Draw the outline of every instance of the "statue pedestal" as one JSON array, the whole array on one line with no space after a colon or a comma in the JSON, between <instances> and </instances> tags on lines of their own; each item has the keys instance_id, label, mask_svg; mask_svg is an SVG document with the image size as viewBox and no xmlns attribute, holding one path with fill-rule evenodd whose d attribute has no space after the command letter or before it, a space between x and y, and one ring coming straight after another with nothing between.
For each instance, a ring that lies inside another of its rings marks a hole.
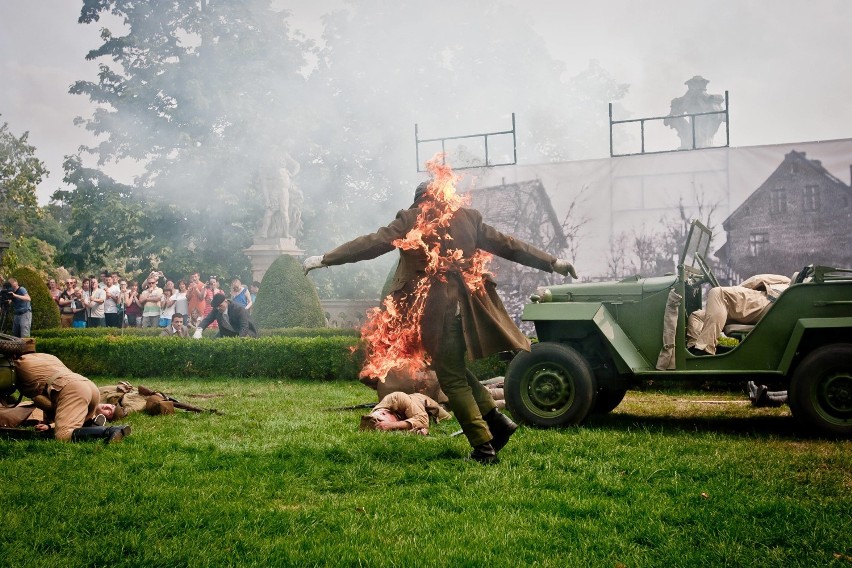
<instances>
[{"instance_id":1,"label":"statue pedestal","mask_svg":"<svg viewBox=\"0 0 852 568\"><path fill-rule=\"evenodd\" d=\"M250 259L252 270L252 280L261 282L263 277L270 266L276 259L285 254L293 256L302 256L305 251L296 247L295 238L265 238L255 237L254 242L251 246L243 251Z\"/></svg>"}]
</instances>

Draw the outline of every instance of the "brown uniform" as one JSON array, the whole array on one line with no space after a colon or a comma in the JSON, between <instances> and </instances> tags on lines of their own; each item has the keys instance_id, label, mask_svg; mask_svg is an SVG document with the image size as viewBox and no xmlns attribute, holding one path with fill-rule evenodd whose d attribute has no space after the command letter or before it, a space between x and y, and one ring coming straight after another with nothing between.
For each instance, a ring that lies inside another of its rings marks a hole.
<instances>
[{"instance_id":1,"label":"brown uniform","mask_svg":"<svg viewBox=\"0 0 852 568\"><path fill-rule=\"evenodd\" d=\"M19 389L27 397L34 398L40 395L46 395L52 403L52 409L44 408L47 419L51 417L55 423L55 438L61 440L70 440L74 430L83 426L84 422L92 418L100 401L100 394L95 384L85 377L71 371L55 356L43 353L31 353L21 356L16 362L16 376Z\"/></svg>"},{"instance_id":2,"label":"brown uniform","mask_svg":"<svg viewBox=\"0 0 852 568\"><path fill-rule=\"evenodd\" d=\"M769 309L777 296L789 285L790 279L781 275L763 274L751 277L737 286L711 288L708 293L705 308L701 310L697 310L690 314L687 324L687 346L715 355L717 342L727 321L749 325L757 323Z\"/></svg>"},{"instance_id":3,"label":"brown uniform","mask_svg":"<svg viewBox=\"0 0 852 568\"><path fill-rule=\"evenodd\" d=\"M417 393L409 394L397 391L386 395L373 409L387 409L397 416L400 421L410 422L412 430L418 431L423 430L428 431L430 416L437 422L450 417L449 413L444 410L437 402L425 395Z\"/></svg>"},{"instance_id":4,"label":"brown uniform","mask_svg":"<svg viewBox=\"0 0 852 568\"><path fill-rule=\"evenodd\" d=\"M441 229L440 242L452 243L451 248L461 250L464 259L434 275L425 306L420 330L423 346L432 359L432 367L470 444L475 447L490 441L492 436L483 417L497 406L485 387L465 373L465 351L473 360L501 351L530 349L530 342L516 326L506 311L497 293L494 281L486 275L483 293L471 293L463 281L462 273L471 270L467 264L478 249L527 266L550 272L557 258L528 244L500 232L483 222L481 215L477 210L461 208L453 216L447 228ZM410 209L399 211L392 223L372 234L359 237L323 255L323 265L337 265L371 259L394 250L393 241L403 238L415 226L420 209L417 202ZM406 305L401 299L413 293L420 278L426 275L428 257L419 249L401 250L399 264L390 287L398 305Z\"/></svg>"}]
</instances>

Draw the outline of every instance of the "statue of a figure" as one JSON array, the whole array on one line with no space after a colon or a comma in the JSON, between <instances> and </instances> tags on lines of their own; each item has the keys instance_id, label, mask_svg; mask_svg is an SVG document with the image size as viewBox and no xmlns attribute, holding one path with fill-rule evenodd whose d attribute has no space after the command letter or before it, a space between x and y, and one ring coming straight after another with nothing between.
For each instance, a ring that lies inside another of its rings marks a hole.
<instances>
[{"instance_id":1,"label":"statue of a figure","mask_svg":"<svg viewBox=\"0 0 852 568\"><path fill-rule=\"evenodd\" d=\"M298 185L293 184L290 190L291 194L290 203L290 232L294 237L298 236L302 226L302 209L304 201L304 197L302 192Z\"/></svg>"},{"instance_id":2,"label":"statue of a figure","mask_svg":"<svg viewBox=\"0 0 852 568\"><path fill-rule=\"evenodd\" d=\"M692 117L686 117L682 115L723 110L722 104L724 100L723 95L711 95L706 92L706 87L709 81L700 76L695 76L684 83L689 87L684 95L671 101L671 109L669 117L665 118L663 123L676 130L681 142L680 149L696 149L712 146L713 139L719 127L725 120L724 114L707 115ZM695 138L693 147L693 130L691 120L695 120Z\"/></svg>"},{"instance_id":3,"label":"statue of a figure","mask_svg":"<svg viewBox=\"0 0 852 568\"><path fill-rule=\"evenodd\" d=\"M279 158L272 160L260 168L259 175L259 185L263 195L265 209L264 216L255 236L263 238L291 238L295 231L291 231L291 193L297 191L292 179L300 172L300 165L288 152L283 152Z\"/></svg>"}]
</instances>

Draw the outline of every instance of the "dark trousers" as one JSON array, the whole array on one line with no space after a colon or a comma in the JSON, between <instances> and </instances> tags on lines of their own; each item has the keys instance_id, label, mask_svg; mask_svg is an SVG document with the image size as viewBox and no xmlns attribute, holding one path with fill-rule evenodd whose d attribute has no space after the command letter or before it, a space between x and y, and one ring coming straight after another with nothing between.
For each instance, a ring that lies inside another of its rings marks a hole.
<instances>
[{"instance_id":1,"label":"dark trousers","mask_svg":"<svg viewBox=\"0 0 852 568\"><path fill-rule=\"evenodd\" d=\"M113 327L117 328L121 326L122 321L121 314L117 313L105 313L105 321L107 327Z\"/></svg>"},{"instance_id":2,"label":"dark trousers","mask_svg":"<svg viewBox=\"0 0 852 568\"><path fill-rule=\"evenodd\" d=\"M448 398L452 410L471 446L477 446L490 441L492 437L487 425L482 417L496 407L496 403L487 389L474 377L466 372L465 356L466 352L461 316L446 317L440 345L437 353L432 354L432 368L436 374L441 388Z\"/></svg>"}]
</instances>

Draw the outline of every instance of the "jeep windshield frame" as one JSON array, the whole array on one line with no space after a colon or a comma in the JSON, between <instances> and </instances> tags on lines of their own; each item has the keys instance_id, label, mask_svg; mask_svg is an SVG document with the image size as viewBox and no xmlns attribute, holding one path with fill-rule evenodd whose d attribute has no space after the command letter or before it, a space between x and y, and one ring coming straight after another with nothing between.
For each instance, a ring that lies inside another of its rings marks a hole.
<instances>
[{"instance_id":1,"label":"jeep windshield frame","mask_svg":"<svg viewBox=\"0 0 852 568\"><path fill-rule=\"evenodd\" d=\"M701 273L698 256L706 259L712 239L712 231L700 222L696 220L692 222L680 260L680 264L692 273Z\"/></svg>"}]
</instances>

